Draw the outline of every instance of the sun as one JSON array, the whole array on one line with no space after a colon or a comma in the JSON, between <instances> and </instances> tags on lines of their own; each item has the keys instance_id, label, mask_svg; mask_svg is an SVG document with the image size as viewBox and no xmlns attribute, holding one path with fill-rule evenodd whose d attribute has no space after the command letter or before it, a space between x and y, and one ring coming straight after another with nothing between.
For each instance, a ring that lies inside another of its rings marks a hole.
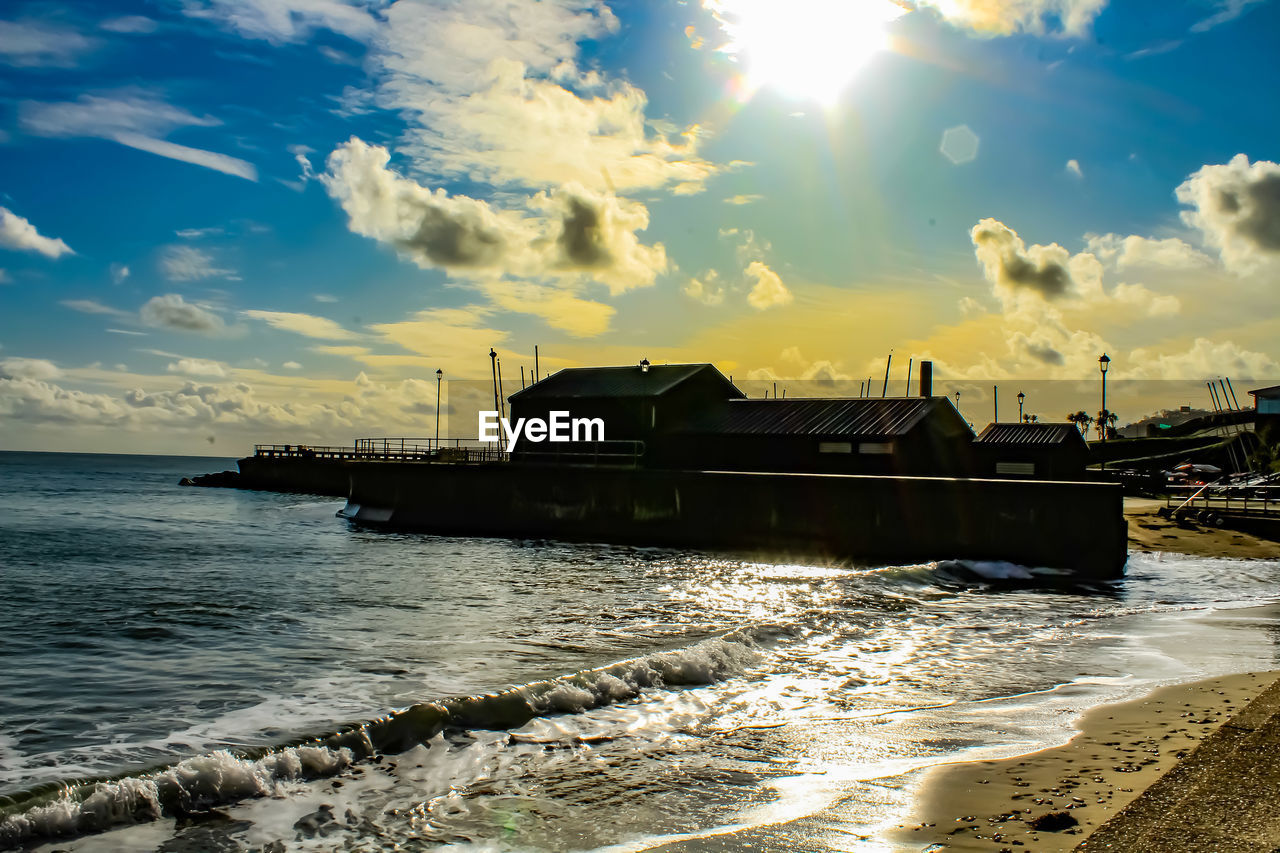
<instances>
[{"instance_id":1,"label":"sun","mask_svg":"<svg viewBox=\"0 0 1280 853\"><path fill-rule=\"evenodd\" d=\"M789 97L832 104L855 74L878 52L890 46L887 25L908 11L896 0L707 0L707 4L731 40L724 50L740 57L750 91L767 87Z\"/></svg>"}]
</instances>

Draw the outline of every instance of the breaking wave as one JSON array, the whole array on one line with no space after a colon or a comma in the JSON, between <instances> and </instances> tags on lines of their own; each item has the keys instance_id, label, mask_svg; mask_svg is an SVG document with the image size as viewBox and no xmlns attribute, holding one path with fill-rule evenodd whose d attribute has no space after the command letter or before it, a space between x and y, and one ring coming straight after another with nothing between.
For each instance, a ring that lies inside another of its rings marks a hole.
<instances>
[{"instance_id":1,"label":"breaking wave","mask_svg":"<svg viewBox=\"0 0 1280 853\"><path fill-rule=\"evenodd\" d=\"M512 730L538 717L578 713L635 697L646 690L709 684L740 674L760 658L759 646L744 632L735 632L686 647L651 654L553 679L528 683L495 693L419 703L333 733L273 747L240 751L218 750L189 758L167 767L115 778L43 785L13 797L0 798L0 847L13 847L38 839L94 833L119 825L202 814L215 807L250 798L276 795L283 783L338 775L364 759L405 752L448 729Z\"/></svg>"}]
</instances>

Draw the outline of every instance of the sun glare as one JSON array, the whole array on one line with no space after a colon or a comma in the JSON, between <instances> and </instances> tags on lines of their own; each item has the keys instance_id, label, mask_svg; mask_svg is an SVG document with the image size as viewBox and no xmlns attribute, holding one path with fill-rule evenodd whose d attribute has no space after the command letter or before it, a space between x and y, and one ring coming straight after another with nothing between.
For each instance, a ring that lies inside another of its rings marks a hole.
<instances>
[{"instance_id":1,"label":"sun glare","mask_svg":"<svg viewBox=\"0 0 1280 853\"><path fill-rule=\"evenodd\" d=\"M887 25L906 11L894 0L722 0L708 3L731 39L726 49L739 56L751 91L767 86L789 97L816 100L829 105L873 55L889 46Z\"/></svg>"}]
</instances>

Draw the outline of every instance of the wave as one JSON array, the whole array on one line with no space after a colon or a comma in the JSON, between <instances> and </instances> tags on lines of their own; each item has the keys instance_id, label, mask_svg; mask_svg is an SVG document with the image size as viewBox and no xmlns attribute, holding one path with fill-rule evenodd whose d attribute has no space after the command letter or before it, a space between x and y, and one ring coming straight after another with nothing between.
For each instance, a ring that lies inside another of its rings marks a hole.
<instances>
[{"instance_id":1,"label":"wave","mask_svg":"<svg viewBox=\"0 0 1280 853\"><path fill-rule=\"evenodd\" d=\"M332 733L271 747L239 751L219 750L192 757L169 766L113 778L46 784L12 797L0 798L0 848L13 847L40 839L100 832L115 826L173 817L196 816L213 808L246 799L280 794L282 784L338 775L362 760L406 751L449 729L511 730L541 716L578 713L638 696L644 690L709 684L740 674L760 658L759 647L749 634L739 631L682 648L659 652L548 680L533 682L495 693L423 702Z\"/></svg>"}]
</instances>

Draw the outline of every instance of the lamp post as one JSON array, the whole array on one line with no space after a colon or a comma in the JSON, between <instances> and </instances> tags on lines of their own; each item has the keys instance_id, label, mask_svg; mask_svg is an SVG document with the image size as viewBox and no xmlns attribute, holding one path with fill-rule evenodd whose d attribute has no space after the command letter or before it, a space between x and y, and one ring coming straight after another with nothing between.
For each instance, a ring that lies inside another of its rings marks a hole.
<instances>
[{"instance_id":1,"label":"lamp post","mask_svg":"<svg viewBox=\"0 0 1280 853\"><path fill-rule=\"evenodd\" d=\"M1023 409L1025 397L1026 395L1020 391L1017 396L1019 408L1019 422L1022 422L1023 418Z\"/></svg>"},{"instance_id":2,"label":"lamp post","mask_svg":"<svg viewBox=\"0 0 1280 853\"><path fill-rule=\"evenodd\" d=\"M435 413L435 440L436 450L439 451L439 429L440 413L441 385L443 373L442 369L437 369L436 373L437 379L437 403Z\"/></svg>"},{"instance_id":3,"label":"lamp post","mask_svg":"<svg viewBox=\"0 0 1280 853\"><path fill-rule=\"evenodd\" d=\"M1101 410L1101 414L1103 422L1101 426L1102 440L1105 443L1107 439L1107 428L1108 414L1106 406L1105 385L1105 379L1110 361L1109 357L1104 353L1099 359L1099 363L1102 380L1101 391L1101 397L1102 403Z\"/></svg>"}]
</instances>

